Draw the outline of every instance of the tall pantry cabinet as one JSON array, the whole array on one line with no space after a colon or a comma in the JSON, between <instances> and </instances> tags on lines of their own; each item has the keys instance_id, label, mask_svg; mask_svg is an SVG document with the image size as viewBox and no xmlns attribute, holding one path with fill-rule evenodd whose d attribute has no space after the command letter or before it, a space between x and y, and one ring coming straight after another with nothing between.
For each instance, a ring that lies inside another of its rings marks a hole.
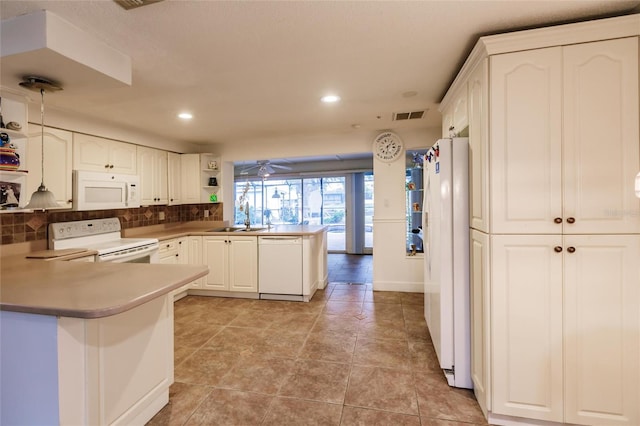
<instances>
[{"instance_id":1,"label":"tall pantry cabinet","mask_svg":"<svg viewBox=\"0 0 640 426\"><path fill-rule=\"evenodd\" d=\"M634 196L633 181L640 168L638 73L639 15L482 38L450 90L456 94L466 87L470 143L471 211L472 377L478 401L492 424L532 421L606 425L640 425L640 200ZM446 95L442 105L448 108Z\"/></svg>"}]
</instances>

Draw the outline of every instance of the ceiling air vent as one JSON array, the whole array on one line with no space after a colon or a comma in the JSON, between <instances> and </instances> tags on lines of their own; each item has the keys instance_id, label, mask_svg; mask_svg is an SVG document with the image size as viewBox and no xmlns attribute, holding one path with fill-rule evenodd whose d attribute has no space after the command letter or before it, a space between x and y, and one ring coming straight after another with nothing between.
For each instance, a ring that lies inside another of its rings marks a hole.
<instances>
[{"instance_id":1,"label":"ceiling air vent","mask_svg":"<svg viewBox=\"0 0 640 426\"><path fill-rule=\"evenodd\" d=\"M394 121L408 120L415 119L421 119L424 115L425 111L424 110L422 111L405 112L399 113L394 113L393 118Z\"/></svg>"},{"instance_id":2,"label":"ceiling air vent","mask_svg":"<svg viewBox=\"0 0 640 426\"><path fill-rule=\"evenodd\" d=\"M164 0L114 0L117 4L124 8L124 9L129 10L143 6L149 5L155 3L157 3Z\"/></svg>"}]
</instances>

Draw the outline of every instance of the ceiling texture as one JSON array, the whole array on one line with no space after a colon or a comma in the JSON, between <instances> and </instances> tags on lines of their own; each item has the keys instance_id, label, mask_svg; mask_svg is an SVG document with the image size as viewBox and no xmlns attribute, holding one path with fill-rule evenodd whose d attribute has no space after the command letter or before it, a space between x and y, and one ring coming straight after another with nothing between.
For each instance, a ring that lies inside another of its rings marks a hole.
<instances>
[{"instance_id":1,"label":"ceiling texture","mask_svg":"<svg viewBox=\"0 0 640 426\"><path fill-rule=\"evenodd\" d=\"M343 133L353 131L439 127L441 118L437 106L479 36L527 28L637 12L640 1L298 1L258 1L166 0L127 10L111 0L57 1L0 1L1 20L45 9L132 59L132 84L109 87L97 81L83 85L72 69L51 66L44 61L24 67L11 66L12 56L2 57L0 67L12 71L1 74L0 85L17 89L22 76L35 74L59 82L65 89L47 98L49 107L80 117L88 117L154 135L192 143L238 143L282 136ZM392 121L395 113L427 111L421 119ZM330 93L341 95L341 103L321 104L320 97ZM189 111L195 117L185 124L176 117L180 111Z\"/></svg>"}]
</instances>

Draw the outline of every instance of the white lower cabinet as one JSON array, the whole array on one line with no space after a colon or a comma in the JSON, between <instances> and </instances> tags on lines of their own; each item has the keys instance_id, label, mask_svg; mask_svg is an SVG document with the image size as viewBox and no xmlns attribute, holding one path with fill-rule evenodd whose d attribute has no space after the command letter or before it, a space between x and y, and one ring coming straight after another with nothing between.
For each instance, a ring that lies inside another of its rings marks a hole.
<instances>
[{"instance_id":1,"label":"white lower cabinet","mask_svg":"<svg viewBox=\"0 0 640 426\"><path fill-rule=\"evenodd\" d=\"M251 236L205 236L203 240L203 260L210 270L202 289L235 292L258 292L257 261L258 250L257 237Z\"/></svg>"},{"instance_id":2,"label":"white lower cabinet","mask_svg":"<svg viewBox=\"0 0 640 426\"><path fill-rule=\"evenodd\" d=\"M186 242L186 238L180 238L178 239L174 239L162 241L159 243L158 258L158 263L165 264L186 264L185 248Z\"/></svg>"},{"instance_id":3,"label":"white lower cabinet","mask_svg":"<svg viewBox=\"0 0 640 426\"><path fill-rule=\"evenodd\" d=\"M186 239L186 254L187 264L196 265L204 265L202 253L203 236L188 236ZM203 288L204 281L206 280L206 276L193 281L189 284L189 288L194 289L199 289Z\"/></svg>"},{"instance_id":4,"label":"white lower cabinet","mask_svg":"<svg viewBox=\"0 0 640 426\"><path fill-rule=\"evenodd\" d=\"M637 303L640 298L640 271L636 263L640 257L640 235L492 235L490 239L491 271L479 270L481 263L473 261L483 250L474 249L481 238L472 238L472 285L475 292L477 277L491 276L491 356L492 395L490 408L491 414L566 423L608 425L640 425L639 401L640 397L640 310ZM480 302L474 300L472 306L477 310ZM481 335L475 325L474 336Z\"/></svg>"},{"instance_id":5,"label":"white lower cabinet","mask_svg":"<svg viewBox=\"0 0 640 426\"><path fill-rule=\"evenodd\" d=\"M471 368L471 377L476 398L485 416L491 407L490 397L491 393L490 384L491 380L489 360L490 336L490 288L489 261L490 251L489 238L488 234L471 229L470 242L470 258L471 272L470 276L471 324L471 345L472 349Z\"/></svg>"},{"instance_id":6,"label":"white lower cabinet","mask_svg":"<svg viewBox=\"0 0 640 426\"><path fill-rule=\"evenodd\" d=\"M564 331L565 423L600 425L640 425L640 270L638 263L640 256L640 235L619 235L611 236L573 235L564 237Z\"/></svg>"},{"instance_id":7,"label":"white lower cabinet","mask_svg":"<svg viewBox=\"0 0 640 426\"><path fill-rule=\"evenodd\" d=\"M563 245L561 236L520 235L495 235L491 237L492 281L492 305L491 316L493 392L492 407L494 413L533 419L563 422L563 391L562 269L562 253L555 253L554 247Z\"/></svg>"},{"instance_id":8,"label":"white lower cabinet","mask_svg":"<svg viewBox=\"0 0 640 426\"><path fill-rule=\"evenodd\" d=\"M157 263L164 264L188 264L188 258L187 237L179 238L161 241L159 242L158 258ZM186 296L186 292L192 285L192 283L188 283L182 287L173 291L174 301Z\"/></svg>"}]
</instances>

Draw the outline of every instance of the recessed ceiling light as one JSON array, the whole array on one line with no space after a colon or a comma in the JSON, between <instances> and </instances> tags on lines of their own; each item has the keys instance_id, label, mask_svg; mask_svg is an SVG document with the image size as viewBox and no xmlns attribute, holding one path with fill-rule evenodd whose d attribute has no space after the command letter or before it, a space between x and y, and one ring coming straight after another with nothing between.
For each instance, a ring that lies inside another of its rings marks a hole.
<instances>
[{"instance_id":1,"label":"recessed ceiling light","mask_svg":"<svg viewBox=\"0 0 640 426\"><path fill-rule=\"evenodd\" d=\"M189 120L193 118L193 115L191 113L183 112L178 114L178 117L184 120Z\"/></svg>"},{"instance_id":2,"label":"recessed ceiling light","mask_svg":"<svg viewBox=\"0 0 640 426\"><path fill-rule=\"evenodd\" d=\"M335 95L326 95L321 98L321 101L325 103L334 103L340 101L341 98L339 96Z\"/></svg>"}]
</instances>

